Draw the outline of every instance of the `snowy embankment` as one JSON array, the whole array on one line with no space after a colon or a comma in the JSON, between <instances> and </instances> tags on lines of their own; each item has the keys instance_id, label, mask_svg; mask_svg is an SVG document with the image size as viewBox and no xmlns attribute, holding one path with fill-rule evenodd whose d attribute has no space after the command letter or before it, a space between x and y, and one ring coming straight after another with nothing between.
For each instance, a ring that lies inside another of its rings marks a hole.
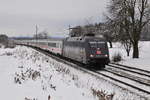
<instances>
[{"instance_id":1,"label":"snowy embankment","mask_svg":"<svg viewBox=\"0 0 150 100\"><path fill-rule=\"evenodd\" d=\"M119 88L118 86L114 85L107 81L103 79L99 79L86 73L70 67L62 63L56 61L30 48L17 46L19 47L17 47L13 49L4 49L0 48L0 80L1 78L0 87L0 99L5 100L103 100L104 98L108 98L105 100L111 100L109 99L113 98L113 100L144 100L144 98L143 98L138 95L128 91L129 90Z\"/></svg>"},{"instance_id":2,"label":"snowy embankment","mask_svg":"<svg viewBox=\"0 0 150 100\"><path fill-rule=\"evenodd\" d=\"M127 65L132 67L141 68L139 69L149 70L150 72L150 41L143 41L139 43L139 59L133 59L132 56L132 52L133 52L131 49L130 55L128 58L126 52L124 48L121 44L117 43L114 43L113 45L114 47L109 49L110 53L110 59L112 59L112 56L118 53L120 53L123 59L120 63L119 61L120 64Z\"/></svg>"}]
</instances>

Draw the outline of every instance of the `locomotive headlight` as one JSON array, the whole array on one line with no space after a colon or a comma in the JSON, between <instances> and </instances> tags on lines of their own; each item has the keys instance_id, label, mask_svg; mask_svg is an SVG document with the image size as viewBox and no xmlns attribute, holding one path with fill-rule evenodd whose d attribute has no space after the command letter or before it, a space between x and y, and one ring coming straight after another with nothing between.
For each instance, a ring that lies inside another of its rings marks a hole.
<instances>
[{"instance_id":1,"label":"locomotive headlight","mask_svg":"<svg viewBox=\"0 0 150 100\"><path fill-rule=\"evenodd\" d=\"M106 57L108 57L107 53L105 56Z\"/></svg>"},{"instance_id":2,"label":"locomotive headlight","mask_svg":"<svg viewBox=\"0 0 150 100\"><path fill-rule=\"evenodd\" d=\"M91 58L95 56L91 54L90 56Z\"/></svg>"}]
</instances>

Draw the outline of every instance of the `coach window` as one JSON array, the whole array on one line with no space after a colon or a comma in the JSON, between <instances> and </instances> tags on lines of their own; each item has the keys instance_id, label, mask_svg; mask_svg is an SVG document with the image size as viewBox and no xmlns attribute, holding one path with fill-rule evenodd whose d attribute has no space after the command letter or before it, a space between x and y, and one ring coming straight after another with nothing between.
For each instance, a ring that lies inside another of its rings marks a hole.
<instances>
[{"instance_id":1,"label":"coach window","mask_svg":"<svg viewBox=\"0 0 150 100\"><path fill-rule=\"evenodd\" d=\"M59 44L59 48L62 48L62 46L63 45Z\"/></svg>"},{"instance_id":2,"label":"coach window","mask_svg":"<svg viewBox=\"0 0 150 100\"><path fill-rule=\"evenodd\" d=\"M56 43L56 47L59 48L59 43Z\"/></svg>"},{"instance_id":3,"label":"coach window","mask_svg":"<svg viewBox=\"0 0 150 100\"><path fill-rule=\"evenodd\" d=\"M56 43L48 43L48 46L52 47L56 47Z\"/></svg>"}]
</instances>

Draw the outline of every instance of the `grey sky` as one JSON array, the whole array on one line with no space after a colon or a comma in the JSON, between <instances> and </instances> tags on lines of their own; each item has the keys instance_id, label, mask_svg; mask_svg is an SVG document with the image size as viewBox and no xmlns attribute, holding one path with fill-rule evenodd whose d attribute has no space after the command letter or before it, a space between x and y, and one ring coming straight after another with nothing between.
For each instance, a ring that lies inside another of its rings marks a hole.
<instances>
[{"instance_id":1,"label":"grey sky","mask_svg":"<svg viewBox=\"0 0 150 100\"><path fill-rule=\"evenodd\" d=\"M106 4L109 0L0 0L0 34L4 33L8 35L9 36L32 36L35 32L35 25L37 24L39 28L39 32L45 30L49 32L49 35L62 36L69 34L67 29L70 24L73 28L73 26L87 24L86 20L87 20L91 23L93 22L97 22L102 20L102 15L106 8Z\"/></svg>"}]
</instances>

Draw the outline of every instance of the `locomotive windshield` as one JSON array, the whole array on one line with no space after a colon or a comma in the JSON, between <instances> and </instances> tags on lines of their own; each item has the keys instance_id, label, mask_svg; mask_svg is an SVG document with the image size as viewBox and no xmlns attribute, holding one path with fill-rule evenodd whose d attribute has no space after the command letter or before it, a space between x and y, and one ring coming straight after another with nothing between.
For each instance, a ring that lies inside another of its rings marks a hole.
<instances>
[{"instance_id":1,"label":"locomotive windshield","mask_svg":"<svg viewBox=\"0 0 150 100\"><path fill-rule=\"evenodd\" d=\"M97 41L93 41L95 42L88 42L90 43L90 47L93 48L105 48L106 47L105 42Z\"/></svg>"}]
</instances>

